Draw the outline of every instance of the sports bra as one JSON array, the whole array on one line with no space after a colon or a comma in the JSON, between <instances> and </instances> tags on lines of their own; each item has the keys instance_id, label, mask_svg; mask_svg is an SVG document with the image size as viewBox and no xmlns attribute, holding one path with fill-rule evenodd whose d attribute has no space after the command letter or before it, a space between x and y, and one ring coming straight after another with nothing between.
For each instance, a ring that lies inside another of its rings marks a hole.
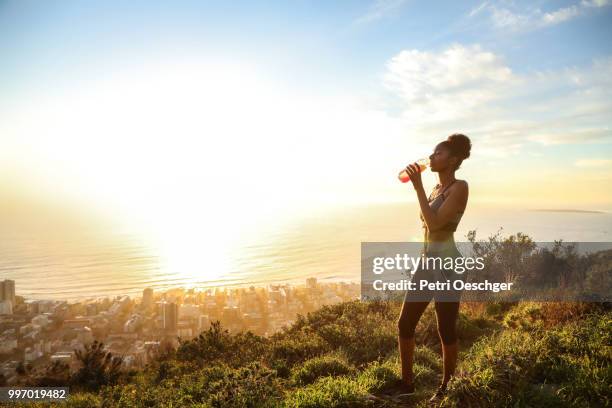
<instances>
[{"instance_id":1,"label":"sports bra","mask_svg":"<svg viewBox=\"0 0 612 408\"><path fill-rule=\"evenodd\" d=\"M445 189L432 200L431 197L432 192L427 200L430 204L430 209L431 207L435 214L441 205L445 198L445 193L452 184L456 181L456 179L448 185ZM431 232L442 231L448 231L455 232L458 225L464 212L462 211L458 211L453 219L448 222L442 227ZM422 228L427 228L422 212L420 212L420 217L422 221ZM440 196L442 199L440 200Z\"/></svg>"}]
</instances>

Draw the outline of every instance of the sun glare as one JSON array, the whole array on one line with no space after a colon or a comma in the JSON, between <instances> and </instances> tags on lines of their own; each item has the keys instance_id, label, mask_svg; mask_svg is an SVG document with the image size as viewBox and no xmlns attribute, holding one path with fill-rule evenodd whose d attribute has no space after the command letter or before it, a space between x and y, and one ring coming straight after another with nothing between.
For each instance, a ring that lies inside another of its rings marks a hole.
<instances>
[{"instance_id":1,"label":"sun glare","mask_svg":"<svg viewBox=\"0 0 612 408\"><path fill-rule=\"evenodd\" d=\"M28 182L50 195L80 201L109 213L124 230L134 231L151 244L161 259L165 272L190 277L193 281L216 280L236 270L226 255L236 247L276 228L275 224L295 220L301 210L312 214L325 206L376 198L377 192L370 186L379 184L383 190L399 189L387 162L373 158L387 157L392 161L405 157L400 141L402 127L380 112L366 110L353 100L298 92L270 78L248 64L190 63L164 64L135 68L85 82L80 87L51 92L34 107L26 101L22 110L17 103L13 122L2 124L11 136L13 165L34 177L37 182ZM380 135L375 143L370 142L370 134Z\"/></svg>"}]
</instances>

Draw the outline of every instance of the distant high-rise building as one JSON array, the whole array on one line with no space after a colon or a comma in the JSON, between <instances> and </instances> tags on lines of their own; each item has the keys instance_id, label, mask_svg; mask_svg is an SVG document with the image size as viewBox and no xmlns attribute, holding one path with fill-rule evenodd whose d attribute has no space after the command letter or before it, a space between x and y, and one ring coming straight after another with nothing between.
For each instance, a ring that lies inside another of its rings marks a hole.
<instances>
[{"instance_id":1,"label":"distant high-rise building","mask_svg":"<svg viewBox=\"0 0 612 408\"><path fill-rule=\"evenodd\" d=\"M151 288L145 288L143 291L142 303L142 307L146 309L150 309L153 305L153 289Z\"/></svg>"},{"instance_id":2,"label":"distant high-rise building","mask_svg":"<svg viewBox=\"0 0 612 408\"><path fill-rule=\"evenodd\" d=\"M198 329L201 330L207 330L210 326L210 319L208 315L200 315L198 319Z\"/></svg>"},{"instance_id":3,"label":"distant high-rise building","mask_svg":"<svg viewBox=\"0 0 612 408\"><path fill-rule=\"evenodd\" d=\"M311 278L307 278L306 281L307 286L311 288L316 288L317 286L317 281L316 277L309 277Z\"/></svg>"},{"instance_id":4,"label":"distant high-rise building","mask_svg":"<svg viewBox=\"0 0 612 408\"><path fill-rule=\"evenodd\" d=\"M158 302L159 308L159 313L162 320L162 328L165 330L172 331L177 329L178 317L178 304L171 302L162 301Z\"/></svg>"},{"instance_id":5,"label":"distant high-rise building","mask_svg":"<svg viewBox=\"0 0 612 408\"><path fill-rule=\"evenodd\" d=\"M12 302L7 300L2 300L4 301L0 301L0 314L11 314L13 313L12 308Z\"/></svg>"},{"instance_id":6,"label":"distant high-rise building","mask_svg":"<svg viewBox=\"0 0 612 408\"><path fill-rule=\"evenodd\" d=\"M6 279L0 283L0 301L10 301L13 306L15 305L15 281Z\"/></svg>"}]
</instances>

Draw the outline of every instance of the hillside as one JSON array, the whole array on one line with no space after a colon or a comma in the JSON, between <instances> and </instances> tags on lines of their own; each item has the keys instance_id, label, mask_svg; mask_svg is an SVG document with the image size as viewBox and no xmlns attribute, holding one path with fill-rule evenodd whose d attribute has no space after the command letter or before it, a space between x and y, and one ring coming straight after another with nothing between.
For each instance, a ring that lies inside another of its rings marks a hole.
<instances>
[{"instance_id":1,"label":"hillside","mask_svg":"<svg viewBox=\"0 0 612 408\"><path fill-rule=\"evenodd\" d=\"M400 374L396 322L401 304L381 301L368 303L354 301L324 307L297 320L292 326L270 338L260 337L251 333L230 334L217 323L193 340L182 342L176 350L169 350L143 371L124 373L109 381L96 383L91 376L72 383L68 407L246 407L362 407L425 406L441 375L440 351L433 308L428 308L418 327L415 367L417 394L402 403L381 398L382 392ZM577 407L608 406L612 398L609 386L611 382L612 314L608 305L597 303L540 303L527 302L511 304L463 303L459 320L460 361L456 378L450 383L450 394L441 406L499 406ZM62 384L62 370L47 375L46 383ZM42 403L31 406L52 406Z\"/></svg>"}]
</instances>

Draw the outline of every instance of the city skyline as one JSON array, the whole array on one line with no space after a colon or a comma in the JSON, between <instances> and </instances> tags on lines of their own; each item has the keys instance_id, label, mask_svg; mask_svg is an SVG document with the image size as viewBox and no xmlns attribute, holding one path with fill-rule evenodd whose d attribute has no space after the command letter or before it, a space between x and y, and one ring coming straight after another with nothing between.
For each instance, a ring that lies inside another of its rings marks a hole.
<instances>
[{"instance_id":1,"label":"city skyline","mask_svg":"<svg viewBox=\"0 0 612 408\"><path fill-rule=\"evenodd\" d=\"M176 281L239 281L266 260L249 248L268 248L276 254L287 240L274 238L324 217L332 224L345 209L358 208L364 218L387 203L417 204L411 186L399 182L396 175L407 163L429 154L437 143L456 131L471 137L473 152L456 176L470 183L470 207L464 220L482 228L487 218L470 219L472 209L484 204L503 214L510 209L567 209L612 212L612 202L605 186L612 184L611 94L612 48L608 41L612 11L609 1L424 3L380 0L371 2L275 4L240 2L229 5L176 2L171 5L152 2L57 3L34 6L11 0L0 5L0 97L0 219L7 232L7 277L13 278L18 266L33 255L32 241L46 248L44 257L58 266L52 274L80 273L63 260L119 252L107 247L138 248L144 278L115 267L113 256L106 260L111 280L142 280L162 274ZM429 192L437 182L435 172L423 172L424 186ZM419 230L409 230L407 239L418 239ZM526 233L539 234L549 229L539 227ZM237 259L246 252L252 259ZM397 230L410 228L405 222Z\"/></svg>"},{"instance_id":2,"label":"city skyline","mask_svg":"<svg viewBox=\"0 0 612 408\"><path fill-rule=\"evenodd\" d=\"M135 298L125 295L86 301L34 300L16 296L14 308L7 313L0 312L0 376L9 384L14 384L19 378L17 366L30 365L30 371L55 362L65 363L73 373L79 366L75 352L96 341L105 344L104 350L122 356L122 368L141 368L154 359L164 343L178 345L178 338L185 340L195 338L216 324L234 334L245 330L266 337L291 325L299 314L305 315L323 306L358 299L360 295L360 285L356 283L320 283L314 278L307 278L303 284L271 284L246 288L176 288L159 291L144 287L141 297Z\"/></svg>"}]
</instances>

